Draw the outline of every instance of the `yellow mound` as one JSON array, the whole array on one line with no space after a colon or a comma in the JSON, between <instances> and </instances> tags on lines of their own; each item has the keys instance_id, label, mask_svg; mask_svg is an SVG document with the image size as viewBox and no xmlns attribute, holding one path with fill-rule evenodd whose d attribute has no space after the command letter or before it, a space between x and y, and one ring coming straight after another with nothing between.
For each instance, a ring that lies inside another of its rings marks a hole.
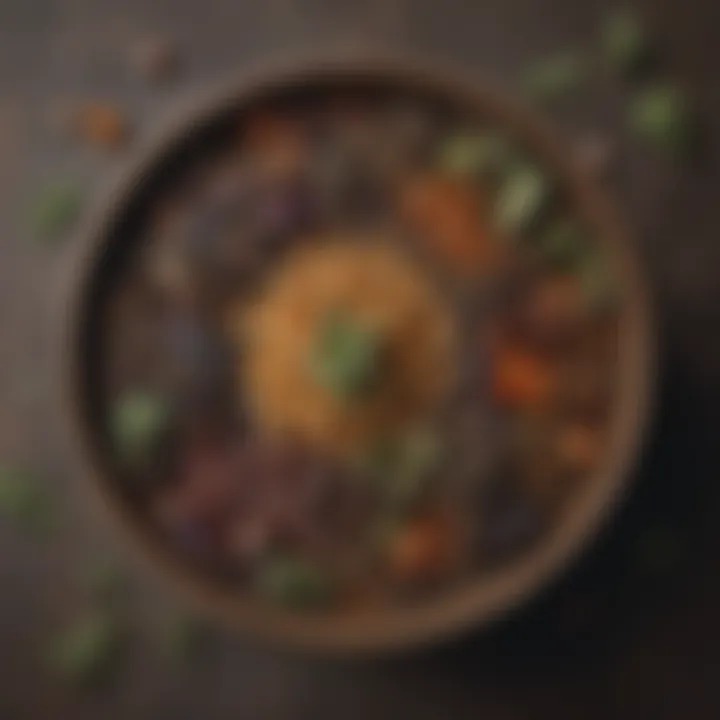
<instances>
[{"instance_id":1,"label":"yellow mound","mask_svg":"<svg viewBox=\"0 0 720 720\"><path fill-rule=\"evenodd\" d=\"M378 243L334 242L297 250L274 271L255 305L236 308L231 317L232 333L242 342L244 359L238 381L258 424L266 430L288 434L323 451L339 454L361 450L369 441L395 433L405 425L421 421L434 408L452 379L454 334L452 320L439 295L412 261L390 246ZM341 397L319 384L310 369L310 360L320 327L327 316L340 309L383 341L383 368L371 390L353 398Z\"/></svg>"}]
</instances>

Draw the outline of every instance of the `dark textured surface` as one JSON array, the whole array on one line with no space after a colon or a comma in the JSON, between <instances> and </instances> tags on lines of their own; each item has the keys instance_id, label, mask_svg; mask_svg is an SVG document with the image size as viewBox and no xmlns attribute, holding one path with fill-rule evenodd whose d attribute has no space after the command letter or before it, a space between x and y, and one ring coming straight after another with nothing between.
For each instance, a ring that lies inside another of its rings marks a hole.
<instances>
[{"instance_id":1,"label":"dark textured surface","mask_svg":"<svg viewBox=\"0 0 720 720\"><path fill-rule=\"evenodd\" d=\"M526 62L554 49L589 44L605 3L564 0L394 0L271 0L240 2L233 0L6 0L0 3L0 375L0 457L30 465L64 510L65 526L52 542L26 541L4 522L0 527L0 718L123 718L162 720L234 718L496 718L717 718L720 714L717 685L720 593L716 556L720 549L717 441L720 351L717 329L720 318L720 224L718 142L720 107L716 73L720 56L720 4L715 0L646 0L641 4L650 24L661 38L668 69L689 91L710 133L705 162L682 171L623 140L616 190L638 232L638 243L654 283L662 332L663 371L657 421L634 495L626 511L575 573L528 611L493 633L429 652L389 660L334 663L278 654L214 633L204 656L190 669L168 658L156 629L175 601L149 577L128 569L130 590L125 601L136 637L114 684L92 694L75 693L53 682L40 663L46 636L88 603L76 578L92 557L122 552L82 500L56 387L61 346L56 307L67 249L40 247L29 238L25 207L47 179L71 177L90 190L113 169L114 161L69 144L56 132L59 112L80 97L109 97L128 109L141 137L153 131L178 98L235 69L293 51L329 49L406 52L506 84ZM127 56L134 42L153 32L171 35L181 47L184 70L178 82L153 90L128 69ZM624 90L604 81L555 116L570 138L594 129L619 129ZM664 575L650 575L632 551L643 528L658 524L673 531L683 552L679 562Z\"/></svg>"}]
</instances>

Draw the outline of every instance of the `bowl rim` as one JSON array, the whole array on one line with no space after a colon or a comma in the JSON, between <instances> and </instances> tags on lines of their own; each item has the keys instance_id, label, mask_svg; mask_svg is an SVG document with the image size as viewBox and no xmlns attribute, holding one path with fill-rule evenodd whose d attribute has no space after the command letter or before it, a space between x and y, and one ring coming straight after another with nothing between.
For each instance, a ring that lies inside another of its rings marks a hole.
<instances>
[{"instance_id":1,"label":"bowl rim","mask_svg":"<svg viewBox=\"0 0 720 720\"><path fill-rule=\"evenodd\" d=\"M251 639L269 641L278 646L330 653L375 653L409 649L455 636L463 631L481 628L536 596L574 562L598 534L627 489L648 428L657 373L655 332L648 282L623 220L600 182L575 162L567 149L542 118L484 80L412 58L362 54L349 57L308 56L252 68L221 82L201 98L194 97L185 110L134 153L88 214L70 258L71 266L63 298L64 382L71 440L81 470L84 492L148 571L160 576L200 613ZM360 616L292 614L271 609L211 585L156 539L113 490L112 473L100 463L93 437L93 425L86 411L86 381L83 342L86 331L86 306L99 260L115 221L123 216L142 179L173 157L187 141L193 129L234 108L248 107L263 93L304 84L315 84L329 80L350 84L367 79L448 98L517 136L552 170L592 220L599 240L612 258L625 296L621 313L619 374L609 444L604 464L588 482L575 511L523 558L489 579L485 577L420 606Z\"/></svg>"}]
</instances>

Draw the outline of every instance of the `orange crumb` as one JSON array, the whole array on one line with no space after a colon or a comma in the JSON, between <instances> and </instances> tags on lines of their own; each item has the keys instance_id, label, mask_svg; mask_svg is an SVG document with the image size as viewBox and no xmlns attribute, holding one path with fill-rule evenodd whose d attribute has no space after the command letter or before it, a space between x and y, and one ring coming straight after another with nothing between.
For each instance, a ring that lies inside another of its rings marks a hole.
<instances>
[{"instance_id":1,"label":"orange crumb","mask_svg":"<svg viewBox=\"0 0 720 720\"><path fill-rule=\"evenodd\" d=\"M513 406L539 406L545 404L551 395L553 388L553 377L545 362L536 356L522 349L510 347L500 348L494 362L492 387L495 398L501 403Z\"/></svg>"},{"instance_id":2,"label":"orange crumb","mask_svg":"<svg viewBox=\"0 0 720 720\"><path fill-rule=\"evenodd\" d=\"M483 222L484 208L483 199L470 184L456 178L427 174L418 176L408 181L401 193L400 203L402 216L424 239L433 251L445 259L455 271L462 273L474 273L490 262L495 251L487 225Z\"/></svg>"},{"instance_id":3,"label":"orange crumb","mask_svg":"<svg viewBox=\"0 0 720 720\"><path fill-rule=\"evenodd\" d=\"M445 514L435 513L412 520L398 532L391 546L389 560L391 569L396 577L405 581L415 582L432 581L447 572L450 566L453 554L453 534L449 519Z\"/></svg>"},{"instance_id":4,"label":"orange crumb","mask_svg":"<svg viewBox=\"0 0 720 720\"><path fill-rule=\"evenodd\" d=\"M105 149L116 149L126 142L130 134L129 124L121 111L112 105L100 102L90 102L80 109L76 118L77 131L82 138L92 144Z\"/></svg>"}]
</instances>

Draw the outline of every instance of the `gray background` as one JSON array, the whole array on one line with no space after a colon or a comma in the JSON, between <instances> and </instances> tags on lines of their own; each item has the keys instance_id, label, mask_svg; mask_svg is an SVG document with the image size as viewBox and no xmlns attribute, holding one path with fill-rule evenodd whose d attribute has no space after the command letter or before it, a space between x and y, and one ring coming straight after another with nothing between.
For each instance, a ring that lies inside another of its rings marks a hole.
<instances>
[{"instance_id":1,"label":"gray background","mask_svg":"<svg viewBox=\"0 0 720 720\"><path fill-rule=\"evenodd\" d=\"M153 133L180 97L192 95L222 74L303 49L377 50L408 54L509 85L528 61L557 49L587 46L605 9L601 0L368 0L361 2L334 0L1 0L0 15L0 458L30 467L63 509L64 527L49 541L28 540L7 524L0 524L0 718L123 718L163 720L234 718L555 718L717 718L720 714L717 679L720 668L720 593L716 557L720 546L717 442L720 345L718 338L720 243L720 176L718 168L720 4L715 0L646 0L638 5L662 42L667 67L691 95L710 135L704 164L683 171L629 143L619 130L624 90L605 79L554 116L569 139L601 128L620 138L620 171L613 185L633 224L657 297L663 367L656 424L640 473L638 488L626 511L572 576L512 622L493 633L420 654L379 661L331 662L281 654L212 632L205 654L190 668L168 658L156 626L179 602L125 559L125 552L83 501L57 388L59 360L63 352L57 314L58 291L73 246L44 248L27 231L27 207L43 183L54 178L72 178L91 193L119 162L67 142L57 130L58 117L77 100L107 98L126 108L141 138ZM88 603L77 577L92 558L109 556L128 568L130 589L125 601L136 637L113 685L89 694L67 689L48 676L39 657L49 635ZM141 38L156 33L177 39L185 67L176 83L153 90L126 66L129 48ZM683 556L667 575L649 577L632 558L639 533L656 522L673 529Z\"/></svg>"}]
</instances>

